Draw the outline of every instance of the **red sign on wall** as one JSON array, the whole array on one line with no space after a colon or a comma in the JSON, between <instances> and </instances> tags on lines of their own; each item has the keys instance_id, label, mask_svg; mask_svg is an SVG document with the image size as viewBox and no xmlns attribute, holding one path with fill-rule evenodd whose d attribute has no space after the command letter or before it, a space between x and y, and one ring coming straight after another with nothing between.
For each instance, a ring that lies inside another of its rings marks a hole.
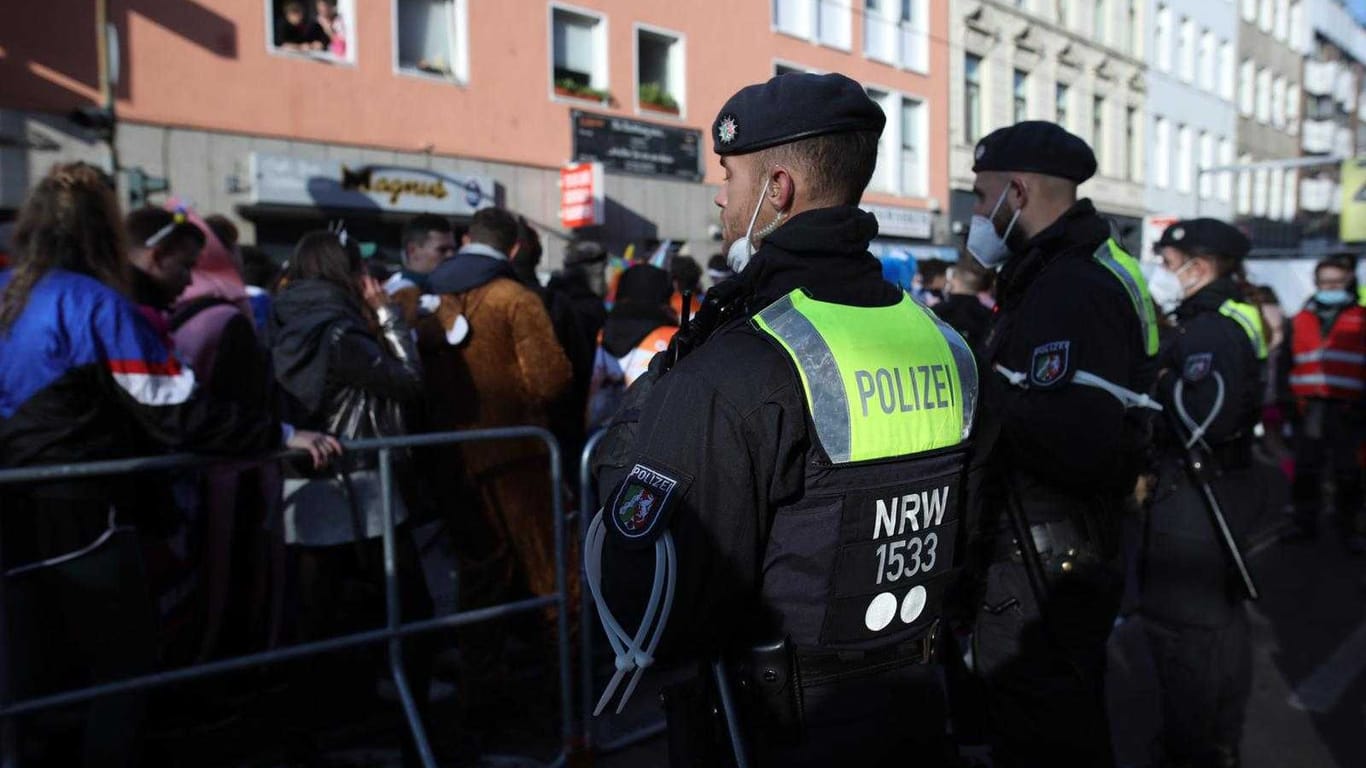
<instances>
[{"instance_id":1,"label":"red sign on wall","mask_svg":"<svg viewBox=\"0 0 1366 768\"><path fill-rule=\"evenodd\" d=\"M604 224L604 196L603 167L600 162L570 164L561 169L560 185L561 191L560 220L565 228L577 228Z\"/></svg>"}]
</instances>

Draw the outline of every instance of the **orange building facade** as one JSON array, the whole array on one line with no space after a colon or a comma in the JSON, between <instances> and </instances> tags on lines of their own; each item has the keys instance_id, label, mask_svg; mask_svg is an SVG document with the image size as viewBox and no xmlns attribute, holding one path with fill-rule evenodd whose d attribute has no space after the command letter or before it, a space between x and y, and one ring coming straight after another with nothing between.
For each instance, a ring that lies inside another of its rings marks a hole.
<instances>
[{"instance_id":1,"label":"orange building facade","mask_svg":"<svg viewBox=\"0 0 1366 768\"><path fill-rule=\"evenodd\" d=\"M118 124L113 141L126 191L132 170L169 180L169 193L238 218L250 239L283 254L301 232L339 216L386 249L397 249L397 229L406 217L426 209L462 219L483 205L498 203L525 215L543 234L551 265L575 234L603 239L614 249L651 239L685 242L700 261L718 250L714 196L720 168L711 152L710 122L726 98L738 88L788 70L840 71L863 83L889 114L876 179L864 201L882 220L886 247L918 248L948 239L940 212L948 197L948 0L742 0L738 2L638 0L338 0L336 19L316 19L323 3L303 2L301 24L290 26L285 0L108 0L111 93ZM53 162L79 158L109 165L110 147L70 119L72 111L102 103L101 55L94 2L51 0L8 13L0 38L0 216L11 216L28 188ZM602 162L600 224L577 232L561 224L560 168L579 159Z\"/></svg>"}]
</instances>

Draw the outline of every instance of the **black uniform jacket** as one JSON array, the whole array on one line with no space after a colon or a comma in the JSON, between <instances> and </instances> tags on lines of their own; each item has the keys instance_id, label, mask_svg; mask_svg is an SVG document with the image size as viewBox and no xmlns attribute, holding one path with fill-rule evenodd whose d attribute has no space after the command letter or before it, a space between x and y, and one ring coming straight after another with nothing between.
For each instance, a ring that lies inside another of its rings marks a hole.
<instances>
[{"instance_id":1,"label":"black uniform jacket","mask_svg":"<svg viewBox=\"0 0 1366 768\"><path fill-rule=\"evenodd\" d=\"M1082 370L1140 394L1150 390L1154 365L1146 353L1139 317L1121 282L1093 257L1110 235L1108 223L1099 217L1090 201L1084 198L1026 244L1026 249L1009 260L998 278L998 318L987 343L986 360L981 366L983 395L978 447L987 462L987 509L1000 509L1000 493L1012 487L1032 523L1060 518L1070 499L1080 501L1085 508L1096 498L1117 499L1132 491L1149 437L1147 416L1127 410L1116 397L1100 389L1071 381ZM993 366L1027 375L1028 389L1011 385ZM985 514L981 520L989 524L999 517Z\"/></svg>"},{"instance_id":2,"label":"black uniform jacket","mask_svg":"<svg viewBox=\"0 0 1366 768\"><path fill-rule=\"evenodd\" d=\"M902 292L883 280L880 264L866 249L878 230L873 216L850 206L802 212L770 235L742 274L744 310L661 378L648 373L632 387L606 438L595 473L604 505L637 461L666 473L680 482L667 521L676 541L679 573L676 597L659 656L694 656L720 651L757 630L752 622L768 531L775 509L802 496L805 468L818 448L810 434L803 389L790 358L749 323L750 316L799 287L818 300L856 306L889 306L901 300ZM652 549L626 549L610 534L604 551L603 576L605 599L628 631L635 631L650 589L655 557Z\"/></svg>"},{"instance_id":3,"label":"black uniform jacket","mask_svg":"<svg viewBox=\"0 0 1366 768\"><path fill-rule=\"evenodd\" d=\"M1197 422L1204 422L1214 408L1218 389L1212 373L1218 373L1224 382L1223 404L1204 438L1216 450L1235 441L1246 441L1258 419L1264 385L1264 368L1248 335L1236 321L1218 312L1225 302L1240 297L1232 278L1221 278L1206 286L1181 304L1175 315L1178 327L1164 334L1158 357L1160 400L1166 408L1174 409L1174 392L1177 382L1184 379L1182 399L1188 414ZM1166 417L1160 421L1165 428L1158 431L1160 445L1165 453L1176 447L1169 445L1170 421Z\"/></svg>"}]
</instances>

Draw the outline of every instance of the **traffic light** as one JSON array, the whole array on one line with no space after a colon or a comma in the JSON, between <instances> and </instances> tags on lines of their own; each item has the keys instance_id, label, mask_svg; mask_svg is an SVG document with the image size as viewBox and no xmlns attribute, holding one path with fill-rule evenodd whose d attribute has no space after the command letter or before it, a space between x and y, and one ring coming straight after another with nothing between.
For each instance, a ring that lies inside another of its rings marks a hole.
<instances>
[{"instance_id":1,"label":"traffic light","mask_svg":"<svg viewBox=\"0 0 1366 768\"><path fill-rule=\"evenodd\" d=\"M164 193L169 190L169 182L168 178L149 175L140 167L122 169L127 174L128 182L130 208L138 208L147 204L149 196L153 194Z\"/></svg>"},{"instance_id":2,"label":"traffic light","mask_svg":"<svg viewBox=\"0 0 1366 768\"><path fill-rule=\"evenodd\" d=\"M113 111L110 107L85 106L76 109L71 112L69 117L75 124L96 134L99 140L107 143L112 141L115 123L115 116Z\"/></svg>"}]
</instances>

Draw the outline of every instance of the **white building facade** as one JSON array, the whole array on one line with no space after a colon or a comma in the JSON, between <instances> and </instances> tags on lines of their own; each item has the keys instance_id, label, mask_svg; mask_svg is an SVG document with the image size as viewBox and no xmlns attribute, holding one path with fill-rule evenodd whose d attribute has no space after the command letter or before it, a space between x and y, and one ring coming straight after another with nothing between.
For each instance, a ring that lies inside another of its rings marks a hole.
<instances>
[{"instance_id":1,"label":"white building facade","mask_svg":"<svg viewBox=\"0 0 1366 768\"><path fill-rule=\"evenodd\" d=\"M1235 163L1238 125L1236 100L1238 13L1232 0L1147 0L1150 23L1146 32L1148 69L1145 123L1148 148L1144 198L1148 210L1155 214L1181 218L1206 216L1228 220L1232 218L1235 178L1231 173L1200 173L1204 169Z\"/></svg>"},{"instance_id":2,"label":"white building facade","mask_svg":"<svg viewBox=\"0 0 1366 768\"><path fill-rule=\"evenodd\" d=\"M1099 173L1080 188L1115 225L1116 232L1130 249L1138 248L1142 218L1145 214L1146 136L1144 96L1147 88L1144 64L1150 3L1146 0L950 0L949 48L950 52L950 214L954 233L966 232L972 209L972 158L976 141L994 129L1025 120L1056 121L1091 144L1098 158ZM1205 0L1222 5L1225 0Z\"/></svg>"}]
</instances>

